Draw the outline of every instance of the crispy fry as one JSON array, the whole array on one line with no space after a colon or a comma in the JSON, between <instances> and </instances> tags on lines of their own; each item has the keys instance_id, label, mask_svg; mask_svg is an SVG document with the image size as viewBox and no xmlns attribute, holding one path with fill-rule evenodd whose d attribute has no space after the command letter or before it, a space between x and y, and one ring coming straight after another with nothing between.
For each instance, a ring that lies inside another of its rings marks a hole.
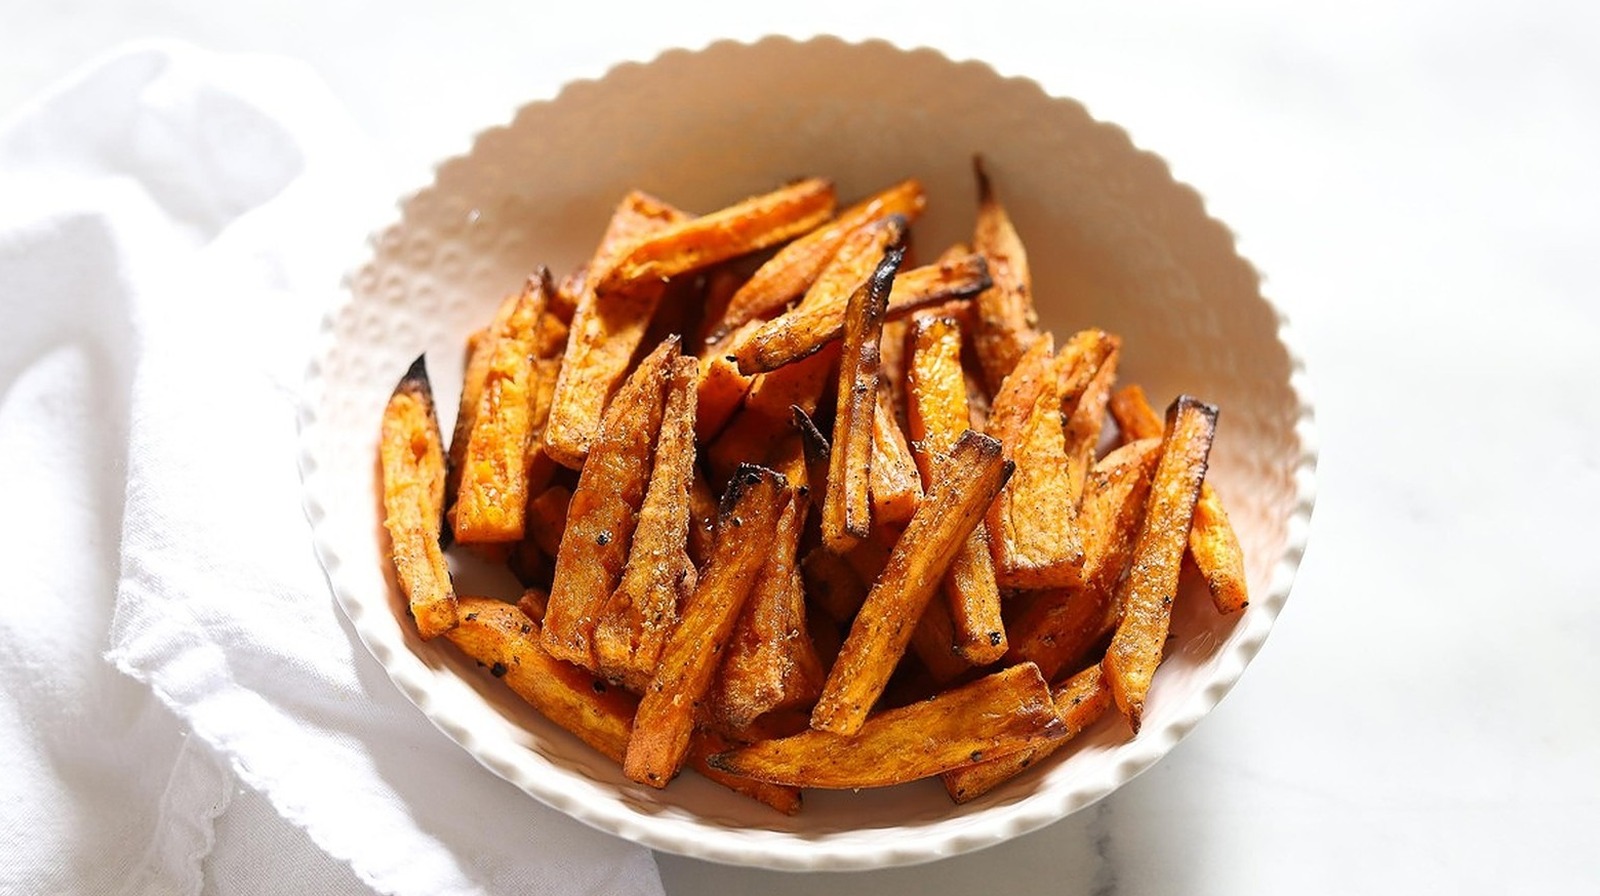
<instances>
[{"instance_id":1,"label":"crispy fry","mask_svg":"<svg viewBox=\"0 0 1600 896\"><path fill-rule=\"evenodd\" d=\"M870 278L852 294L845 314L848 324L841 349L834 424L826 498L822 507L821 524L823 541L830 549L841 553L868 534L871 515L869 487L872 446L872 421L876 411L878 383L880 378L878 346L888 295L905 249L897 246L887 251Z\"/></svg>"},{"instance_id":2,"label":"crispy fry","mask_svg":"<svg viewBox=\"0 0 1600 896\"><path fill-rule=\"evenodd\" d=\"M447 545L453 538L453 523L454 511L469 439L489 369L494 323L471 333L466 341L462 388L457 415L448 450L444 498L446 528L444 533ZM520 294L511 294L503 300L496 313L495 322L508 318L517 304Z\"/></svg>"},{"instance_id":3,"label":"crispy fry","mask_svg":"<svg viewBox=\"0 0 1600 896\"><path fill-rule=\"evenodd\" d=\"M676 358L655 450L652 470L620 584L607 601L594 630L594 649L599 672L637 692L643 689L653 675L662 647L677 621L679 604L694 589L695 569L687 550L695 453L694 422L697 361L691 355Z\"/></svg>"},{"instance_id":4,"label":"crispy fry","mask_svg":"<svg viewBox=\"0 0 1600 896\"><path fill-rule=\"evenodd\" d=\"M793 480L798 480L793 464L799 462L801 457L798 435L792 430L792 408L797 406L809 413L814 412L826 390L837 359L837 352L830 350L812 356L799 363L756 377L742 407L722 433L706 450L707 466L716 479L725 479L740 463L756 463L772 467Z\"/></svg>"},{"instance_id":5,"label":"crispy fry","mask_svg":"<svg viewBox=\"0 0 1600 896\"><path fill-rule=\"evenodd\" d=\"M1120 447L1106 456L1092 471L1080 512L1081 531L1085 534L1085 559L1081 584L1038 593L1010 625L1011 661L1034 661L1048 678L1053 678L1063 670L1086 661L1089 652L1104 643L1117 621L1113 600L1115 584L1126 568L1143 516L1150 483L1159 454L1160 439L1145 439Z\"/></svg>"},{"instance_id":6,"label":"crispy fry","mask_svg":"<svg viewBox=\"0 0 1600 896\"><path fill-rule=\"evenodd\" d=\"M1030 346L996 392L989 411L985 432L999 440L1008 459L1017 444L1046 384L1046 379L1053 373L1054 355L1053 337L1046 332Z\"/></svg>"},{"instance_id":7,"label":"crispy fry","mask_svg":"<svg viewBox=\"0 0 1600 896\"><path fill-rule=\"evenodd\" d=\"M709 559L714 541L718 500L698 466L694 472L690 496L690 529L687 542L689 554L697 570L703 568Z\"/></svg>"},{"instance_id":8,"label":"crispy fry","mask_svg":"<svg viewBox=\"0 0 1600 896\"><path fill-rule=\"evenodd\" d=\"M828 789L847 789L888 786L926 777L988 758L1038 747L1066 734L1044 680L1030 663L1007 669L917 703L875 714L850 734L811 730L787 738L765 741L710 757L711 766L736 774L777 783Z\"/></svg>"},{"instance_id":9,"label":"crispy fry","mask_svg":"<svg viewBox=\"0 0 1600 896\"><path fill-rule=\"evenodd\" d=\"M1070 357L1063 356L1047 371L1037 402L1016 439L1011 455L1017 469L986 516L996 579L1002 587L1037 588L1067 585L1078 581L1083 559L1082 540L1076 524L1077 497L1072 493L1060 407L1060 378L1057 371Z\"/></svg>"},{"instance_id":10,"label":"crispy fry","mask_svg":"<svg viewBox=\"0 0 1600 896\"><path fill-rule=\"evenodd\" d=\"M1038 746L947 771L941 776L947 791L955 802L964 803L976 798L1049 756L1103 716L1112 704L1110 691L1104 682L1100 667L1094 664L1052 690L1052 703L1065 728L1063 736Z\"/></svg>"},{"instance_id":11,"label":"crispy fry","mask_svg":"<svg viewBox=\"0 0 1600 896\"><path fill-rule=\"evenodd\" d=\"M589 459L582 470L568 510L568 526L561 540L543 634L544 647L554 656L592 669L597 665L591 638L601 609L620 581L647 486L656 436L661 424L668 385L679 353L678 340L673 337L654 350L630 377L609 406Z\"/></svg>"},{"instance_id":12,"label":"crispy fry","mask_svg":"<svg viewBox=\"0 0 1600 896\"><path fill-rule=\"evenodd\" d=\"M974 172L978 187L978 210L973 242L974 249L988 260L993 286L976 297L972 336L975 353L985 382L991 393L996 392L1027 349L1039 336L1031 292L1031 278L1025 248L1004 207L996 196L980 157L974 157Z\"/></svg>"},{"instance_id":13,"label":"crispy fry","mask_svg":"<svg viewBox=\"0 0 1600 896\"><path fill-rule=\"evenodd\" d=\"M765 782L723 771L710 765L708 761L710 756L736 748L736 744L719 733L704 729L694 732L686 764L706 778L758 801L786 815L795 815L800 811L802 800L800 789L796 787Z\"/></svg>"},{"instance_id":14,"label":"crispy fry","mask_svg":"<svg viewBox=\"0 0 1600 896\"><path fill-rule=\"evenodd\" d=\"M735 473L719 507L716 542L711 556L664 649L655 676L644 693L624 762L624 773L633 781L663 788L681 768L688 750L696 709L710 687L741 610L755 584L756 574L764 561L792 491L781 475L761 467L745 466Z\"/></svg>"},{"instance_id":15,"label":"crispy fry","mask_svg":"<svg viewBox=\"0 0 1600 896\"><path fill-rule=\"evenodd\" d=\"M824 674L807 630L804 585L796 559L808 503L798 493L783 511L760 576L740 614L708 701L713 717L730 728L745 728L761 715L775 709L807 705L819 694Z\"/></svg>"},{"instance_id":16,"label":"crispy fry","mask_svg":"<svg viewBox=\"0 0 1600 896\"><path fill-rule=\"evenodd\" d=\"M1103 663L1117 704L1137 733L1151 680L1163 653L1184 550L1206 468L1217 415L1216 408L1184 394L1169 407L1166 430L1144 518L1134 550L1130 571L1119 592L1120 619Z\"/></svg>"},{"instance_id":17,"label":"crispy fry","mask_svg":"<svg viewBox=\"0 0 1600 896\"><path fill-rule=\"evenodd\" d=\"M812 305L804 304L766 323L733 352L743 373L753 373L773 370L804 357L845 336L847 317L844 302L828 301ZM907 270L896 279L885 309L885 319L902 316L929 305L978 294L991 281L984 259L976 254Z\"/></svg>"},{"instance_id":18,"label":"crispy fry","mask_svg":"<svg viewBox=\"0 0 1600 896\"><path fill-rule=\"evenodd\" d=\"M917 315L911 325L912 358L907 370L908 419L911 427L913 451L925 487L931 484L939 465L947 458L961 432L972 427L960 357L962 334L958 323L950 317ZM980 523L955 557L943 586L949 613L954 650L972 665L983 665L998 659L1007 649L1006 631L1001 619L1001 602L989 546L988 524Z\"/></svg>"},{"instance_id":19,"label":"crispy fry","mask_svg":"<svg viewBox=\"0 0 1600 896\"><path fill-rule=\"evenodd\" d=\"M905 437L896 421L886 385L880 385L878 393L878 408L873 418L871 476L869 486L873 518L885 523L904 523L910 518L922 496L922 484Z\"/></svg>"},{"instance_id":20,"label":"crispy fry","mask_svg":"<svg viewBox=\"0 0 1600 896\"><path fill-rule=\"evenodd\" d=\"M724 344L711 346L702 360L697 391L696 435L701 444L710 443L723 429L743 403L755 377L740 373L735 358L727 352L729 348L740 344L760 327L760 323L752 321L731 333Z\"/></svg>"},{"instance_id":21,"label":"crispy fry","mask_svg":"<svg viewBox=\"0 0 1600 896\"><path fill-rule=\"evenodd\" d=\"M424 357L419 356L400 380L386 405L381 422L380 454L385 525L391 540L391 553L396 575L420 635L428 640L456 625L457 603L440 542L445 474L444 452Z\"/></svg>"},{"instance_id":22,"label":"crispy fry","mask_svg":"<svg viewBox=\"0 0 1600 896\"><path fill-rule=\"evenodd\" d=\"M836 219L795 240L777 252L766 264L762 265L731 299L719 322L709 335L710 340L718 340L745 323L762 319L783 309L789 302L805 293L834 256L847 236L872 221L896 214L913 221L925 207L926 200L921 183L911 179L896 184L841 212Z\"/></svg>"},{"instance_id":23,"label":"crispy fry","mask_svg":"<svg viewBox=\"0 0 1600 896\"><path fill-rule=\"evenodd\" d=\"M621 761L628 742L636 704L634 696L611 686L589 672L550 656L541 646L538 624L516 606L488 598L463 596L460 601L460 623L446 634L453 644L485 667L543 715L611 759Z\"/></svg>"},{"instance_id":24,"label":"crispy fry","mask_svg":"<svg viewBox=\"0 0 1600 896\"><path fill-rule=\"evenodd\" d=\"M637 241L599 280L598 292L626 291L631 284L663 280L774 245L816 228L832 215L836 199L832 182L821 178L805 178L775 191L750 198L710 214L680 222Z\"/></svg>"},{"instance_id":25,"label":"crispy fry","mask_svg":"<svg viewBox=\"0 0 1600 896\"><path fill-rule=\"evenodd\" d=\"M950 563L1010 475L1012 465L1003 459L998 441L971 431L961 436L942 472L928 491L894 549L884 571L873 586L828 677L812 718L812 727L848 735L858 730L881 692L912 635L912 631Z\"/></svg>"},{"instance_id":26,"label":"crispy fry","mask_svg":"<svg viewBox=\"0 0 1600 896\"><path fill-rule=\"evenodd\" d=\"M1069 486L1074 502L1081 499L1086 479L1093 466L1109 398L1116 378L1120 357L1120 338L1099 330L1085 330L1073 336L1060 352L1063 359L1072 358L1070 369L1062 374L1063 389L1061 398Z\"/></svg>"},{"instance_id":27,"label":"crispy fry","mask_svg":"<svg viewBox=\"0 0 1600 896\"><path fill-rule=\"evenodd\" d=\"M1244 574L1242 550L1220 498L1208 481L1202 487L1189 537L1189 553L1205 579L1217 610L1225 614L1244 609L1248 604L1248 592ZM1141 439L1161 436L1162 424L1140 386L1133 384L1117 391L1110 400L1111 412L1124 436L1129 439Z\"/></svg>"},{"instance_id":28,"label":"crispy fry","mask_svg":"<svg viewBox=\"0 0 1600 896\"><path fill-rule=\"evenodd\" d=\"M544 311L551 288L548 271L542 268L528 282L508 315L496 323L483 350L490 354L461 467L461 479L452 517L455 540L463 544L513 542L522 538L529 483L529 462L538 455L530 450L539 411L536 358L538 322Z\"/></svg>"},{"instance_id":29,"label":"crispy fry","mask_svg":"<svg viewBox=\"0 0 1600 896\"><path fill-rule=\"evenodd\" d=\"M620 202L587 268L588 272L572 321L543 442L552 460L573 469L580 468L600 427L606 404L626 374L666 288L659 280L645 281L630 289L600 290L597 286L640 239L684 221L688 216L656 198L635 190Z\"/></svg>"}]
</instances>

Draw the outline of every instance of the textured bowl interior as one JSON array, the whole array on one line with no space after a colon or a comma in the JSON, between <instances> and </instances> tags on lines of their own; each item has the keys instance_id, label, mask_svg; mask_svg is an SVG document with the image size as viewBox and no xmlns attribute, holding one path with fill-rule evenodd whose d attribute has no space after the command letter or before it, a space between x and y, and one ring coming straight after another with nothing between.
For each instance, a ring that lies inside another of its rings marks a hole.
<instances>
[{"instance_id":1,"label":"textured bowl interior","mask_svg":"<svg viewBox=\"0 0 1600 896\"><path fill-rule=\"evenodd\" d=\"M1299 361L1284 339L1285 326L1225 228L1207 217L1195 191L1174 182L1160 158L1135 149L1121 130L1095 121L1074 101L1048 97L1031 81L1002 78L987 66L879 43L769 39L753 45L725 43L624 66L522 109L510 125L485 131L467 155L442 163L433 184L405 200L351 276L347 303L330 314L307 384L302 463L317 544L342 607L392 679L442 731L515 786L589 824L656 848L723 862L789 869L850 869L914 863L985 846L1048 823L1095 801L1161 757L1222 697L1257 651L1289 591L1311 509L1314 454ZM1219 619L1205 600L1179 600L1173 652L1156 677L1142 734L1131 740L1117 719L1097 726L1046 765L970 804L955 807L933 781L862 794L808 792L804 812L790 819L688 774L661 793L639 786L438 643L422 644L406 625L383 552L374 457L380 410L393 384L415 354L427 351L446 432L451 425L464 339L536 263L563 273L590 253L614 204L630 188L641 187L689 210L710 210L804 173L831 176L846 200L912 174L925 182L932 202L914 237L926 255L970 234L974 202L970 157L980 152L1030 251L1040 315L1059 335L1092 324L1124 336L1123 380L1143 383L1157 404L1187 390L1223 407L1211 470L1245 548L1254 603L1239 619Z\"/></svg>"}]
</instances>

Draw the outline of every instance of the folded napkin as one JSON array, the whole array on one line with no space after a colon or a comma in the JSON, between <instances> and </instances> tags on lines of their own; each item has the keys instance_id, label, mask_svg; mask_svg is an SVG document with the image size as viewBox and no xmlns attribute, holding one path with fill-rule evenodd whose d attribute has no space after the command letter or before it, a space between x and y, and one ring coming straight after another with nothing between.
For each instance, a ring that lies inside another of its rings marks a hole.
<instances>
[{"instance_id":1,"label":"folded napkin","mask_svg":"<svg viewBox=\"0 0 1600 896\"><path fill-rule=\"evenodd\" d=\"M327 92L305 67L279 59L222 56L167 44L135 46L110 57L22 111L0 130L0 471L7 507L0 529L0 783L1 892L200 892L215 819L240 784L258 790L282 816L377 892L430 894L493 892L656 894L662 888L650 853L552 812L480 767L434 728L395 689L340 616L312 549L295 466L297 393L317 324L381 203L374 186L372 155Z\"/></svg>"}]
</instances>

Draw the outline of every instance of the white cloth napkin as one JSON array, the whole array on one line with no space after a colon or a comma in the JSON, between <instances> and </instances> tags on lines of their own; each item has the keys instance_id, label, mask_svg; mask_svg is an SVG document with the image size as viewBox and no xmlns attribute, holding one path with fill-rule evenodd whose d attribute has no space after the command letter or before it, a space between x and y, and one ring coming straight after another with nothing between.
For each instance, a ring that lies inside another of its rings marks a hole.
<instances>
[{"instance_id":1,"label":"white cloth napkin","mask_svg":"<svg viewBox=\"0 0 1600 896\"><path fill-rule=\"evenodd\" d=\"M0 677L0 841L0 892L200 892L215 819L240 784L259 790L279 813L376 891L390 893L660 894L661 884L651 854L550 811L478 766L406 703L343 622L310 545L295 465L297 392L318 320L377 210L372 156L319 81L304 66L277 59L221 56L167 44L134 46L95 65L0 126ZM242 885L244 890L278 892L271 879Z\"/></svg>"}]
</instances>

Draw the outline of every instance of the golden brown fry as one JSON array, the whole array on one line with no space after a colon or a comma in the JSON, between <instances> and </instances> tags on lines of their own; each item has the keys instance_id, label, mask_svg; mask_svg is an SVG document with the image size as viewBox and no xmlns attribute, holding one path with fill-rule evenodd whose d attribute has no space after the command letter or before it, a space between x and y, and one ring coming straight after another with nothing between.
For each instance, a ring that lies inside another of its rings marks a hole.
<instances>
[{"instance_id":1,"label":"golden brown fry","mask_svg":"<svg viewBox=\"0 0 1600 896\"><path fill-rule=\"evenodd\" d=\"M1011 474L1011 463L1003 459L999 443L992 438L970 431L960 438L948 463L928 491L871 590L828 677L812 717L812 727L846 735L858 730L876 701L912 635L914 627L954 557Z\"/></svg>"},{"instance_id":2,"label":"golden brown fry","mask_svg":"<svg viewBox=\"0 0 1600 896\"><path fill-rule=\"evenodd\" d=\"M942 775L943 782L952 799L959 804L976 798L1049 756L1104 715L1112 703L1110 691L1104 682L1100 667L1096 664L1082 671L1063 684L1052 689L1052 703L1065 728L1063 736L1042 745L948 771Z\"/></svg>"},{"instance_id":3,"label":"golden brown fry","mask_svg":"<svg viewBox=\"0 0 1600 896\"><path fill-rule=\"evenodd\" d=\"M624 773L633 781L663 788L684 764L695 722L696 707L708 691L735 624L769 550L782 513L793 492L781 475L761 467L745 466L736 472L720 504L716 540L712 555L682 613L681 620L666 644L656 674L642 698L624 761Z\"/></svg>"},{"instance_id":4,"label":"golden brown fry","mask_svg":"<svg viewBox=\"0 0 1600 896\"><path fill-rule=\"evenodd\" d=\"M1120 338L1099 330L1085 330L1073 336L1060 353L1064 362L1071 357L1070 367L1062 373L1061 409L1064 416L1063 430L1068 461L1067 474L1074 502L1081 499L1086 479L1093 465L1109 399L1116 378L1120 357Z\"/></svg>"},{"instance_id":5,"label":"golden brown fry","mask_svg":"<svg viewBox=\"0 0 1600 896\"><path fill-rule=\"evenodd\" d=\"M1117 622L1113 599L1115 586L1127 565L1143 516L1150 483L1159 454L1160 439L1145 439L1120 447L1106 456L1092 471L1080 512L1081 531L1085 534L1085 559L1081 584L1037 593L1009 627L1012 661L1034 661L1048 678L1053 678L1063 670L1087 661L1089 652L1102 644Z\"/></svg>"},{"instance_id":6,"label":"golden brown fry","mask_svg":"<svg viewBox=\"0 0 1600 896\"><path fill-rule=\"evenodd\" d=\"M802 358L843 337L846 331L845 303L828 301L812 305L804 304L766 323L733 352L743 373L753 373L773 370ZM908 270L897 277L887 303L884 319L902 316L929 305L977 294L990 282L985 260L977 254Z\"/></svg>"},{"instance_id":7,"label":"golden brown fry","mask_svg":"<svg viewBox=\"0 0 1600 896\"><path fill-rule=\"evenodd\" d=\"M847 323L840 358L835 417L826 499L822 507L821 526L824 545L841 553L866 536L870 528L871 512L869 492L873 417L876 412L880 369L879 342L888 295L905 249L897 246L887 251L870 278L851 295L845 315Z\"/></svg>"},{"instance_id":8,"label":"golden brown fry","mask_svg":"<svg viewBox=\"0 0 1600 896\"><path fill-rule=\"evenodd\" d=\"M548 605L548 591L538 588L526 588L522 596L515 605L535 623L541 623Z\"/></svg>"},{"instance_id":9,"label":"golden brown fry","mask_svg":"<svg viewBox=\"0 0 1600 896\"><path fill-rule=\"evenodd\" d=\"M847 236L873 221L898 214L910 222L920 214L926 202L922 186L915 180L906 180L870 197L840 213L835 220L795 240L780 250L735 293L709 338L716 341L745 323L762 319L783 309L789 302L805 293L834 256Z\"/></svg>"},{"instance_id":10,"label":"golden brown fry","mask_svg":"<svg viewBox=\"0 0 1600 896\"><path fill-rule=\"evenodd\" d=\"M390 536L392 558L398 580L421 637L428 640L456 625L457 603L440 542L445 474L445 456L423 355L418 357L396 386L382 415L380 449L385 526Z\"/></svg>"},{"instance_id":11,"label":"golden brown fry","mask_svg":"<svg viewBox=\"0 0 1600 896\"><path fill-rule=\"evenodd\" d=\"M1248 606L1248 592L1244 573L1242 550L1220 498L1208 481L1203 485L1189 537L1189 553L1206 581L1214 603L1219 612L1231 614ZM1112 414L1125 438L1140 439L1161 436L1162 424L1140 386L1133 384L1117 391L1110 401Z\"/></svg>"},{"instance_id":12,"label":"golden brown fry","mask_svg":"<svg viewBox=\"0 0 1600 896\"><path fill-rule=\"evenodd\" d=\"M875 714L850 734L813 730L777 740L765 741L710 757L711 765L739 775L801 787L844 789L888 786L922 778L988 758L1038 747L1066 734L1046 684L1033 665L1023 663L917 703Z\"/></svg>"},{"instance_id":13,"label":"golden brown fry","mask_svg":"<svg viewBox=\"0 0 1600 896\"><path fill-rule=\"evenodd\" d=\"M656 198L635 190L620 202L587 268L588 274L573 317L543 442L552 460L573 469L580 468L599 429L606 404L626 374L666 288L659 280L641 283L634 289L601 291L597 286L640 239L685 220L687 215Z\"/></svg>"},{"instance_id":14,"label":"golden brown fry","mask_svg":"<svg viewBox=\"0 0 1600 896\"><path fill-rule=\"evenodd\" d=\"M884 218L869 222L846 236L829 262L801 299L797 308L842 307L860 284L868 279L889 248L905 244L908 222L904 216L891 215Z\"/></svg>"},{"instance_id":15,"label":"golden brown fry","mask_svg":"<svg viewBox=\"0 0 1600 896\"><path fill-rule=\"evenodd\" d=\"M807 501L797 494L783 511L760 576L740 614L708 700L712 716L722 724L738 730L751 724L758 717L774 709L809 705L820 691L824 674L807 629L804 585L796 558L807 510Z\"/></svg>"},{"instance_id":16,"label":"golden brown fry","mask_svg":"<svg viewBox=\"0 0 1600 896\"><path fill-rule=\"evenodd\" d=\"M837 352L831 350L813 355L803 361L755 378L743 406L719 436L706 450L707 466L716 479L725 479L740 463L755 463L772 467L798 483L793 466L801 457L797 435L792 429L792 408L797 406L809 413L814 412L826 390L837 359Z\"/></svg>"},{"instance_id":17,"label":"golden brown fry","mask_svg":"<svg viewBox=\"0 0 1600 896\"><path fill-rule=\"evenodd\" d=\"M621 582L604 606L594 631L594 649L599 672L633 690L642 691L653 675L660 652L678 617L678 606L694 587L695 569L687 550L695 460L694 413L698 364L693 356L681 356L675 362L655 450L649 483L638 518Z\"/></svg>"},{"instance_id":18,"label":"golden brown fry","mask_svg":"<svg viewBox=\"0 0 1600 896\"><path fill-rule=\"evenodd\" d=\"M621 689L611 687L590 672L550 656L541 646L538 624L516 606L488 598L463 596L460 601L460 625L446 633L453 644L485 667L543 715L611 759L621 762L628 742L636 704L635 698Z\"/></svg>"},{"instance_id":19,"label":"golden brown fry","mask_svg":"<svg viewBox=\"0 0 1600 896\"><path fill-rule=\"evenodd\" d=\"M985 432L1000 441L1008 459L1019 440L1030 417L1039 403L1039 397L1053 371L1054 355L1053 336L1047 332L1034 342L1015 365L1011 374L1007 376L995 396L989 410Z\"/></svg>"},{"instance_id":20,"label":"golden brown fry","mask_svg":"<svg viewBox=\"0 0 1600 896\"><path fill-rule=\"evenodd\" d=\"M742 405L755 377L740 373L735 358L728 353L729 348L739 345L760 327L760 323L753 320L730 334L725 343L710 346L702 359L697 395L696 435L701 444L708 444L719 434Z\"/></svg>"},{"instance_id":21,"label":"golden brown fry","mask_svg":"<svg viewBox=\"0 0 1600 896\"><path fill-rule=\"evenodd\" d=\"M972 427L960 357L961 330L954 318L917 315L911 325L912 358L907 370L908 417L911 427L915 457L925 486L931 484L939 465L946 460L960 433ZM1007 649L1007 637L1001 617L1001 602L990 552L988 526L980 523L953 560L944 587L955 652L972 665L984 665L1001 657Z\"/></svg>"},{"instance_id":22,"label":"golden brown fry","mask_svg":"<svg viewBox=\"0 0 1600 896\"><path fill-rule=\"evenodd\" d=\"M1037 317L1031 296L1031 278L1025 248L1005 209L996 196L980 157L974 157L974 171L978 187L978 210L973 242L974 249L988 260L993 286L975 298L976 313L973 317L973 344L984 381L991 393L996 392L1027 349L1038 338Z\"/></svg>"},{"instance_id":23,"label":"golden brown fry","mask_svg":"<svg viewBox=\"0 0 1600 896\"><path fill-rule=\"evenodd\" d=\"M1103 663L1118 707L1127 717L1135 733L1139 730L1144 704L1155 669L1162 658L1187 537L1205 473L1217 415L1216 408L1184 394L1169 407L1166 430L1145 513L1128 574L1117 596L1122 614Z\"/></svg>"},{"instance_id":24,"label":"golden brown fry","mask_svg":"<svg viewBox=\"0 0 1600 896\"><path fill-rule=\"evenodd\" d=\"M676 337L656 348L633 373L611 403L569 505L567 527L560 544L543 635L544 648L557 657L593 669L596 665L592 642L593 630L603 605L619 584L649 479L654 444L662 419L668 386L679 351Z\"/></svg>"},{"instance_id":25,"label":"golden brown fry","mask_svg":"<svg viewBox=\"0 0 1600 896\"><path fill-rule=\"evenodd\" d=\"M686 764L706 778L760 802L786 815L795 815L800 811L802 800L800 788L770 783L726 772L711 766L708 761L709 757L735 748L737 744L718 733L701 728L693 735Z\"/></svg>"},{"instance_id":26,"label":"golden brown fry","mask_svg":"<svg viewBox=\"0 0 1600 896\"><path fill-rule=\"evenodd\" d=\"M444 496L446 512L446 543L453 538L453 513L471 432L488 373L494 327L494 323L474 332L466 340L462 388L456 420L448 450ZM495 318L496 322L509 318L519 299L519 293L505 297L498 309Z\"/></svg>"},{"instance_id":27,"label":"golden brown fry","mask_svg":"<svg viewBox=\"0 0 1600 896\"><path fill-rule=\"evenodd\" d=\"M887 386L880 384L877 410L873 418L871 475L869 487L873 518L883 523L903 523L909 520L922 496L922 485L906 439L895 419L896 415L890 403Z\"/></svg>"},{"instance_id":28,"label":"golden brown fry","mask_svg":"<svg viewBox=\"0 0 1600 896\"><path fill-rule=\"evenodd\" d=\"M640 239L599 279L598 292L626 291L632 283L660 281L772 246L816 228L832 215L836 199L832 182L821 178L806 178L772 192L753 197L707 215L684 221Z\"/></svg>"},{"instance_id":29,"label":"golden brown fry","mask_svg":"<svg viewBox=\"0 0 1600 896\"><path fill-rule=\"evenodd\" d=\"M490 353L461 468L461 478L452 517L455 540L462 544L512 542L522 538L529 483L529 460L537 456L529 447L537 432L536 418L539 410L536 356L538 325L552 289L547 269L539 268L504 319L496 321L484 350Z\"/></svg>"},{"instance_id":30,"label":"golden brown fry","mask_svg":"<svg viewBox=\"0 0 1600 896\"><path fill-rule=\"evenodd\" d=\"M990 510L987 519L996 580L1002 586L1016 588L1045 588L1077 583L1083 560L1082 540L1076 524L1077 497L1072 493L1060 406L1059 362L1071 360L1063 355L1046 374L1037 402L1017 437L1011 455L1016 465L1015 473Z\"/></svg>"}]
</instances>

